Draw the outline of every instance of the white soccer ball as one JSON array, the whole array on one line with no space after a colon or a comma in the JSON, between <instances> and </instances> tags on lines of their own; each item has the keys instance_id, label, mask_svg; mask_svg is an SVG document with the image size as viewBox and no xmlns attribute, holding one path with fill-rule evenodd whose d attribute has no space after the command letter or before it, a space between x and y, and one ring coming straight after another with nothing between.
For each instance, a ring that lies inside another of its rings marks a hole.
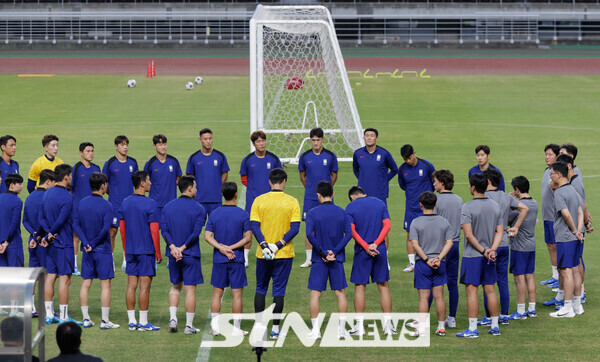
<instances>
[{"instance_id":1,"label":"white soccer ball","mask_svg":"<svg viewBox=\"0 0 600 362\"><path fill-rule=\"evenodd\" d=\"M185 87L186 87L187 90L193 90L194 86L194 83L190 82L187 82Z\"/></svg>"},{"instance_id":2,"label":"white soccer ball","mask_svg":"<svg viewBox=\"0 0 600 362\"><path fill-rule=\"evenodd\" d=\"M136 86L136 84L137 84L135 79L131 79L127 81L127 87L132 88Z\"/></svg>"},{"instance_id":3,"label":"white soccer ball","mask_svg":"<svg viewBox=\"0 0 600 362\"><path fill-rule=\"evenodd\" d=\"M203 83L203 78L199 76L195 78L195 83L199 85Z\"/></svg>"}]
</instances>

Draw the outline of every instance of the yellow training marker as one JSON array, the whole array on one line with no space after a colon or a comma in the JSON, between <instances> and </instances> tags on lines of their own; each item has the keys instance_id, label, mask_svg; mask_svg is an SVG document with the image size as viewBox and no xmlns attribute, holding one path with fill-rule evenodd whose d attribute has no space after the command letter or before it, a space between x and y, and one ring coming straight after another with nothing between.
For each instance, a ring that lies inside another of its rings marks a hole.
<instances>
[{"instance_id":1,"label":"yellow training marker","mask_svg":"<svg viewBox=\"0 0 600 362\"><path fill-rule=\"evenodd\" d=\"M16 76L21 77L52 77L56 75L54 74L19 74Z\"/></svg>"}]
</instances>

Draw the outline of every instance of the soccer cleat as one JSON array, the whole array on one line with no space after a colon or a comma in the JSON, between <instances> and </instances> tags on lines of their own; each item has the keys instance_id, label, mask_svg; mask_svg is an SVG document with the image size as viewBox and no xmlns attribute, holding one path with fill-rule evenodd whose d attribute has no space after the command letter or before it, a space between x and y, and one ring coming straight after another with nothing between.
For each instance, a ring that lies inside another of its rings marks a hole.
<instances>
[{"instance_id":1,"label":"soccer cleat","mask_svg":"<svg viewBox=\"0 0 600 362\"><path fill-rule=\"evenodd\" d=\"M37 318L39 317L39 313L37 311L33 311L35 312L32 312L32 318Z\"/></svg>"},{"instance_id":2,"label":"soccer cleat","mask_svg":"<svg viewBox=\"0 0 600 362\"><path fill-rule=\"evenodd\" d=\"M338 339L347 338L349 335L347 330L346 329L342 329L338 327L338 334L337 332Z\"/></svg>"},{"instance_id":3,"label":"soccer cleat","mask_svg":"<svg viewBox=\"0 0 600 362\"><path fill-rule=\"evenodd\" d=\"M406 327L413 328L417 329L419 326L419 322L416 320L415 320L411 322L407 322L405 325Z\"/></svg>"},{"instance_id":4,"label":"soccer cleat","mask_svg":"<svg viewBox=\"0 0 600 362\"><path fill-rule=\"evenodd\" d=\"M584 292L581 298L581 302L582 304L586 302L586 293Z\"/></svg>"},{"instance_id":5,"label":"soccer cleat","mask_svg":"<svg viewBox=\"0 0 600 362\"><path fill-rule=\"evenodd\" d=\"M278 339L281 334L280 332L276 332L272 330L270 333L270 338L273 339Z\"/></svg>"},{"instance_id":6,"label":"soccer cleat","mask_svg":"<svg viewBox=\"0 0 600 362\"><path fill-rule=\"evenodd\" d=\"M61 322L60 321L60 320L54 316L52 317L46 317L45 320L45 324L48 325L49 325Z\"/></svg>"},{"instance_id":7,"label":"soccer cleat","mask_svg":"<svg viewBox=\"0 0 600 362\"><path fill-rule=\"evenodd\" d=\"M169 323L169 329L171 333L176 333L178 331L178 327L177 322L175 319L171 319ZM186 327L187 329L187 326Z\"/></svg>"},{"instance_id":8,"label":"soccer cleat","mask_svg":"<svg viewBox=\"0 0 600 362\"><path fill-rule=\"evenodd\" d=\"M156 331L160 330L160 327L156 326L153 326L152 323L148 322L147 324L143 325L139 323L138 322L137 329L139 331Z\"/></svg>"},{"instance_id":9,"label":"soccer cleat","mask_svg":"<svg viewBox=\"0 0 600 362\"><path fill-rule=\"evenodd\" d=\"M494 336L497 336L501 334L498 327L493 327L495 328L492 328L488 330L488 334L490 334Z\"/></svg>"},{"instance_id":10,"label":"soccer cleat","mask_svg":"<svg viewBox=\"0 0 600 362\"><path fill-rule=\"evenodd\" d=\"M450 317L446 317L448 318L445 321L445 326L447 326L449 328L456 328L456 322L455 318Z\"/></svg>"},{"instance_id":11,"label":"soccer cleat","mask_svg":"<svg viewBox=\"0 0 600 362\"><path fill-rule=\"evenodd\" d=\"M138 329L138 324L136 323L129 323L129 329L130 331L134 331Z\"/></svg>"},{"instance_id":12,"label":"soccer cleat","mask_svg":"<svg viewBox=\"0 0 600 362\"><path fill-rule=\"evenodd\" d=\"M571 318L575 317L575 313L573 309L571 308L568 309L564 307L561 308L561 309L556 312L550 313L550 317L557 318Z\"/></svg>"},{"instance_id":13,"label":"soccer cleat","mask_svg":"<svg viewBox=\"0 0 600 362\"><path fill-rule=\"evenodd\" d=\"M510 320L522 320L527 319L528 315L528 313L526 312L522 314L517 312L515 312L508 316L509 321Z\"/></svg>"},{"instance_id":14,"label":"soccer cleat","mask_svg":"<svg viewBox=\"0 0 600 362\"><path fill-rule=\"evenodd\" d=\"M245 263L245 268L248 268L249 267L249 263L247 260Z\"/></svg>"},{"instance_id":15,"label":"soccer cleat","mask_svg":"<svg viewBox=\"0 0 600 362\"><path fill-rule=\"evenodd\" d=\"M105 322L103 319L101 322L100 329L104 330L107 329L115 329L120 328L120 325L112 323L111 321Z\"/></svg>"},{"instance_id":16,"label":"soccer cleat","mask_svg":"<svg viewBox=\"0 0 600 362\"><path fill-rule=\"evenodd\" d=\"M556 282L549 284L545 285L548 287L553 288L557 288L559 287L559 283L557 280Z\"/></svg>"},{"instance_id":17,"label":"soccer cleat","mask_svg":"<svg viewBox=\"0 0 600 362\"><path fill-rule=\"evenodd\" d=\"M96 324L92 321L88 319L84 319L83 323L83 327L85 328L89 328L95 325Z\"/></svg>"},{"instance_id":18,"label":"soccer cleat","mask_svg":"<svg viewBox=\"0 0 600 362\"><path fill-rule=\"evenodd\" d=\"M552 284L558 281L554 278L552 277L548 279L539 283L542 285L545 285Z\"/></svg>"},{"instance_id":19,"label":"soccer cleat","mask_svg":"<svg viewBox=\"0 0 600 362\"><path fill-rule=\"evenodd\" d=\"M564 306L564 301L562 301L558 302L555 306L555 309L558 310Z\"/></svg>"},{"instance_id":20,"label":"soccer cleat","mask_svg":"<svg viewBox=\"0 0 600 362\"><path fill-rule=\"evenodd\" d=\"M19 311L15 311L17 312L12 312L8 315L11 317L17 317L22 318L24 317L24 313Z\"/></svg>"},{"instance_id":21,"label":"soccer cleat","mask_svg":"<svg viewBox=\"0 0 600 362\"><path fill-rule=\"evenodd\" d=\"M71 274L74 276L81 276L81 274L77 266L78 265L75 265L74 270L75 271Z\"/></svg>"},{"instance_id":22,"label":"soccer cleat","mask_svg":"<svg viewBox=\"0 0 600 362\"><path fill-rule=\"evenodd\" d=\"M537 313L534 309L533 311L528 311L526 312L528 316L528 317L532 318L536 318L537 317Z\"/></svg>"},{"instance_id":23,"label":"soccer cleat","mask_svg":"<svg viewBox=\"0 0 600 362\"><path fill-rule=\"evenodd\" d=\"M208 333L213 336L217 336L221 334L220 333L219 330L215 329L212 329L211 327L211 331Z\"/></svg>"},{"instance_id":24,"label":"soccer cleat","mask_svg":"<svg viewBox=\"0 0 600 362\"><path fill-rule=\"evenodd\" d=\"M308 333L307 338L308 339L314 340L319 339L321 338L321 334L320 331L316 330L312 330L310 331L312 332Z\"/></svg>"},{"instance_id":25,"label":"soccer cleat","mask_svg":"<svg viewBox=\"0 0 600 362\"><path fill-rule=\"evenodd\" d=\"M446 334L445 329L437 329L435 332L436 335L441 336L445 336Z\"/></svg>"},{"instance_id":26,"label":"soccer cleat","mask_svg":"<svg viewBox=\"0 0 600 362\"><path fill-rule=\"evenodd\" d=\"M500 317L499 318L499 324L502 325L509 325L509 317L507 316L502 316Z\"/></svg>"},{"instance_id":27,"label":"soccer cleat","mask_svg":"<svg viewBox=\"0 0 600 362\"><path fill-rule=\"evenodd\" d=\"M83 322L77 321L71 318L72 317L68 317L65 319L59 319L59 322L57 323L61 324L67 322L73 322L81 326L82 324L83 326Z\"/></svg>"},{"instance_id":28,"label":"soccer cleat","mask_svg":"<svg viewBox=\"0 0 600 362\"><path fill-rule=\"evenodd\" d=\"M232 332L232 336L245 336L249 334L249 332L241 329L239 328L234 327L234 328Z\"/></svg>"},{"instance_id":29,"label":"soccer cleat","mask_svg":"<svg viewBox=\"0 0 600 362\"><path fill-rule=\"evenodd\" d=\"M471 331L471 330L467 328L465 331L461 332L456 334L457 337L466 338L478 338L479 336L478 330Z\"/></svg>"},{"instance_id":30,"label":"soccer cleat","mask_svg":"<svg viewBox=\"0 0 600 362\"><path fill-rule=\"evenodd\" d=\"M561 301L556 300L556 298L552 298L551 300L543 302L542 304L545 306L554 306L558 303L563 302Z\"/></svg>"},{"instance_id":31,"label":"soccer cleat","mask_svg":"<svg viewBox=\"0 0 600 362\"><path fill-rule=\"evenodd\" d=\"M580 315L584 314L584 310L582 306L577 307L579 308L573 308L574 312L576 315Z\"/></svg>"},{"instance_id":32,"label":"soccer cleat","mask_svg":"<svg viewBox=\"0 0 600 362\"><path fill-rule=\"evenodd\" d=\"M490 326L491 324L491 319L486 317L485 317L478 321L477 324L479 326Z\"/></svg>"},{"instance_id":33,"label":"soccer cleat","mask_svg":"<svg viewBox=\"0 0 600 362\"><path fill-rule=\"evenodd\" d=\"M554 293L557 293L559 289L557 286L556 288L552 288L552 290L550 290Z\"/></svg>"},{"instance_id":34,"label":"soccer cleat","mask_svg":"<svg viewBox=\"0 0 600 362\"><path fill-rule=\"evenodd\" d=\"M384 328L384 335L396 335L398 333L396 329L391 326L387 326L389 327Z\"/></svg>"},{"instance_id":35,"label":"soccer cleat","mask_svg":"<svg viewBox=\"0 0 600 362\"><path fill-rule=\"evenodd\" d=\"M187 324L184 330L184 334L186 335L193 334L198 334L200 333L200 329L198 329L192 326L187 326Z\"/></svg>"},{"instance_id":36,"label":"soccer cleat","mask_svg":"<svg viewBox=\"0 0 600 362\"><path fill-rule=\"evenodd\" d=\"M312 261L308 260L307 261L299 266L302 268L307 268L311 267L312 263Z\"/></svg>"},{"instance_id":37,"label":"soccer cleat","mask_svg":"<svg viewBox=\"0 0 600 362\"><path fill-rule=\"evenodd\" d=\"M351 335L360 336L364 336L366 333L363 326L358 324L356 324L348 333Z\"/></svg>"},{"instance_id":38,"label":"soccer cleat","mask_svg":"<svg viewBox=\"0 0 600 362\"><path fill-rule=\"evenodd\" d=\"M124 259L121 266L121 270L124 271L126 270L126 260Z\"/></svg>"},{"instance_id":39,"label":"soccer cleat","mask_svg":"<svg viewBox=\"0 0 600 362\"><path fill-rule=\"evenodd\" d=\"M413 272L414 270L414 265L413 263L409 263L407 267L404 270L403 268L403 272Z\"/></svg>"}]
</instances>

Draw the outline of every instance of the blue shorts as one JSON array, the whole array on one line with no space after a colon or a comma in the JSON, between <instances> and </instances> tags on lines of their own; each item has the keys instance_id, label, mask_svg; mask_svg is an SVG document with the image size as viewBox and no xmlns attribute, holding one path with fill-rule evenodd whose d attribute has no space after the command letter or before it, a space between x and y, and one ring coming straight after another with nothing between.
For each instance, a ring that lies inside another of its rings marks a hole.
<instances>
[{"instance_id":1,"label":"blue shorts","mask_svg":"<svg viewBox=\"0 0 600 362\"><path fill-rule=\"evenodd\" d=\"M383 248L378 248L380 254L374 257L369 256L363 249L359 253L355 253L352 268L350 281L355 284L364 285L369 284L369 279L373 283L382 283L387 281L390 279L388 267L387 255L387 251L384 246Z\"/></svg>"},{"instance_id":2,"label":"blue shorts","mask_svg":"<svg viewBox=\"0 0 600 362\"><path fill-rule=\"evenodd\" d=\"M322 262L316 262L311 265L308 283L308 290L323 291L327 290L327 280L329 279L331 290L341 290L347 288L347 284L344 269L344 264L341 262L330 262L326 263Z\"/></svg>"},{"instance_id":3,"label":"blue shorts","mask_svg":"<svg viewBox=\"0 0 600 362\"><path fill-rule=\"evenodd\" d=\"M155 267L156 259L154 254L126 254L126 274L133 276L146 276L155 277Z\"/></svg>"},{"instance_id":4,"label":"blue shorts","mask_svg":"<svg viewBox=\"0 0 600 362\"><path fill-rule=\"evenodd\" d=\"M307 212L311 210L311 209L320 205L320 202L317 200L310 200L305 198L304 201L303 209L302 220L305 221L306 219Z\"/></svg>"},{"instance_id":5,"label":"blue shorts","mask_svg":"<svg viewBox=\"0 0 600 362\"><path fill-rule=\"evenodd\" d=\"M266 295L268 290L269 285L271 278L273 281L272 296L285 296L286 289L293 262L293 258L277 259L270 261L268 261L257 257L256 272L256 293Z\"/></svg>"},{"instance_id":6,"label":"blue shorts","mask_svg":"<svg viewBox=\"0 0 600 362\"><path fill-rule=\"evenodd\" d=\"M111 226L117 228L121 227L120 226L120 220L124 218L119 210L120 209L120 205L114 205L113 203L113 209L112 222Z\"/></svg>"},{"instance_id":7,"label":"blue shorts","mask_svg":"<svg viewBox=\"0 0 600 362\"><path fill-rule=\"evenodd\" d=\"M422 211L420 212L415 212L407 211L405 212L404 225L404 229L409 232L412 221L418 217L419 217L423 215Z\"/></svg>"},{"instance_id":8,"label":"blue shorts","mask_svg":"<svg viewBox=\"0 0 600 362\"><path fill-rule=\"evenodd\" d=\"M181 260L177 261L170 255L168 259L169 264L168 266L171 283L175 285L182 282L186 285L196 285L203 284L203 277L201 267L201 261L200 257L184 256Z\"/></svg>"},{"instance_id":9,"label":"blue shorts","mask_svg":"<svg viewBox=\"0 0 600 362\"><path fill-rule=\"evenodd\" d=\"M73 247L59 248L51 244L46 248L47 254L47 271L49 274L68 275L72 274L74 271L74 251Z\"/></svg>"},{"instance_id":10,"label":"blue shorts","mask_svg":"<svg viewBox=\"0 0 600 362\"><path fill-rule=\"evenodd\" d=\"M557 268L573 268L578 266L580 262L579 252L580 246L580 241L576 240L573 241L556 243L557 253Z\"/></svg>"},{"instance_id":11,"label":"blue shorts","mask_svg":"<svg viewBox=\"0 0 600 362\"><path fill-rule=\"evenodd\" d=\"M511 250L510 253L510 268L509 266L510 273L517 275L533 274L535 270L535 251L528 252L522 251Z\"/></svg>"},{"instance_id":12,"label":"blue shorts","mask_svg":"<svg viewBox=\"0 0 600 362\"><path fill-rule=\"evenodd\" d=\"M211 285L214 287L223 289L230 286L233 289L239 289L247 286L246 269L244 263L234 262L227 263L214 263L213 266L211 280Z\"/></svg>"},{"instance_id":13,"label":"blue shorts","mask_svg":"<svg viewBox=\"0 0 600 362\"><path fill-rule=\"evenodd\" d=\"M206 212L207 217L208 216L216 209L222 206L222 203L218 202L209 203L199 202L204 208Z\"/></svg>"},{"instance_id":14,"label":"blue shorts","mask_svg":"<svg viewBox=\"0 0 600 362\"><path fill-rule=\"evenodd\" d=\"M414 289L430 289L434 287L445 285L447 282L446 266L446 262L442 261L440 265L437 269L433 269L422 260L420 259L415 262L414 277Z\"/></svg>"},{"instance_id":15,"label":"blue shorts","mask_svg":"<svg viewBox=\"0 0 600 362\"><path fill-rule=\"evenodd\" d=\"M24 255L22 246L18 247L12 248L7 248L3 254L0 254L0 267L24 267Z\"/></svg>"},{"instance_id":16,"label":"blue shorts","mask_svg":"<svg viewBox=\"0 0 600 362\"><path fill-rule=\"evenodd\" d=\"M98 253L94 252L90 253L82 252L81 277L84 279L96 279L105 280L114 278L113 258L111 253Z\"/></svg>"},{"instance_id":17,"label":"blue shorts","mask_svg":"<svg viewBox=\"0 0 600 362\"><path fill-rule=\"evenodd\" d=\"M461 265L460 283L465 284L469 284L478 286L481 285L491 285L497 283L496 262L489 262L485 257L481 256L482 257L468 258L463 258Z\"/></svg>"},{"instance_id":18,"label":"blue shorts","mask_svg":"<svg viewBox=\"0 0 600 362\"><path fill-rule=\"evenodd\" d=\"M34 248L29 248L29 267L43 267L45 268L47 264L46 260L47 256L47 248L38 245Z\"/></svg>"},{"instance_id":19,"label":"blue shorts","mask_svg":"<svg viewBox=\"0 0 600 362\"><path fill-rule=\"evenodd\" d=\"M548 244L554 244L556 243L555 239L554 228L553 229L554 222L552 221L544 221L544 231L545 243Z\"/></svg>"}]
</instances>

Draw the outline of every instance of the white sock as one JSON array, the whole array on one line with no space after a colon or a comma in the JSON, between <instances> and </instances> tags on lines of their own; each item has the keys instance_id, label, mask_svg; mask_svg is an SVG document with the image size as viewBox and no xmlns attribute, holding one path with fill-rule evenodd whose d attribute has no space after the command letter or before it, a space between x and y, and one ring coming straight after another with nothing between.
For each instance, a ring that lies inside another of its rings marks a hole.
<instances>
[{"instance_id":1,"label":"white sock","mask_svg":"<svg viewBox=\"0 0 600 362\"><path fill-rule=\"evenodd\" d=\"M522 314L526 313L525 312L525 305L524 303L522 304L517 304L517 313Z\"/></svg>"},{"instance_id":2,"label":"white sock","mask_svg":"<svg viewBox=\"0 0 600 362\"><path fill-rule=\"evenodd\" d=\"M306 262L310 262L312 257L312 249L308 250L306 250Z\"/></svg>"},{"instance_id":3,"label":"white sock","mask_svg":"<svg viewBox=\"0 0 600 362\"><path fill-rule=\"evenodd\" d=\"M391 315L387 314L385 314L384 317L384 322L383 327L384 329L389 328L393 328L393 326L391 320Z\"/></svg>"},{"instance_id":4,"label":"white sock","mask_svg":"<svg viewBox=\"0 0 600 362\"><path fill-rule=\"evenodd\" d=\"M61 305L59 304L60 315L60 319L64 320L68 318L68 305Z\"/></svg>"},{"instance_id":5,"label":"white sock","mask_svg":"<svg viewBox=\"0 0 600 362\"><path fill-rule=\"evenodd\" d=\"M529 302L528 312L529 311L535 311L536 309L536 302Z\"/></svg>"},{"instance_id":6,"label":"white sock","mask_svg":"<svg viewBox=\"0 0 600 362\"><path fill-rule=\"evenodd\" d=\"M214 330L219 330L219 313L211 313L211 328Z\"/></svg>"},{"instance_id":7,"label":"white sock","mask_svg":"<svg viewBox=\"0 0 600 362\"><path fill-rule=\"evenodd\" d=\"M491 320L491 328L497 328L498 326L499 317L497 316L493 317L492 315Z\"/></svg>"},{"instance_id":8,"label":"white sock","mask_svg":"<svg viewBox=\"0 0 600 362\"><path fill-rule=\"evenodd\" d=\"M74 267L77 268L78 268L77 262L77 258L78 254L75 253L74 256Z\"/></svg>"},{"instance_id":9,"label":"white sock","mask_svg":"<svg viewBox=\"0 0 600 362\"><path fill-rule=\"evenodd\" d=\"M248 263L249 257L249 255L250 249L244 249L244 253L245 263Z\"/></svg>"},{"instance_id":10,"label":"white sock","mask_svg":"<svg viewBox=\"0 0 600 362\"><path fill-rule=\"evenodd\" d=\"M129 324L136 324L137 326L137 322L135 316L135 310L127 310L128 320L129 318Z\"/></svg>"},{"instance_id":11,"label":"white sock","mask_svg":"<svg viewBox=\"0 0 600 362\"><path fill-rule=\"evenodd\" d=\"M109 322L109 317L110 307L101 307L102 319L102 321L107 322Z\"/></svg>"},{"instance_id":12,"label":"white sock","mask_svg":"<svg viewBox=\"0 0 600 362\"><path fill-rule=\"evenodd\" d=\"M445 330L445 321L438 321L438 325L437 329L440 330Z\"/></svg>"},{"instance_id":13,"label":"white sock","mask_svg":"<svg viewBox=\"0 0 600 362\"><path fill-rule=\"evenodd\" d=\"M573 299L573 307L577 309L577 308L581 307L581 296L574 296Z\"/></svg>"},{"instance_id":14,"label":"white sock","mask_svg":"<svg viewBox=\"0 0 600 362\"><path fill-rule=\"evenodd\" d=\"M273 332L278 333L279 333L279 325L277 325L273 324L272 329Z\"/></svg>"},{"instance_id":15,"label":"white sock","mask_svg":"<svg viewBox=\"0 0 600 362\"><path fill-rule=\"evenodd\" d=\"M345 330L347 319L346 321L346 317L340 317L339 322L339 329L341 330Z\"/></svg>"},{"instance_id":16,"label":"white sock","mask_svg":"<svg viewBox=\"0 0 600 362\"><path fill-rule=\"evenodd\" d=\"M448 322L455 322L455 317L448 316L447 319Z\"/></svg>"},{"instance_id":17,"label":"white sock","mask_svg":"<svg viewBox=\"0 0 600 362\"><path fill-rule=\"evenodd\" d=\"M32 312L36 312L37 310L35 305L35 301L33 301L32 304Z\"/></svg>"},{"instance_id":18,"label":"white sock","mask_svg":"<svg viewBox=\"0 0 600 362\"><path fill-rule=\"evenodd\" d=\"M186 312L186 326L188 326L192 327L193 325L195 314L196 313L190 313Z\"/></svg>"},{"instance_id":19,"label":"white sock","mask_svg":"<svg viewBox=\"0 0 600 362\"><path fill-rule=\"evenodd\" d=\"M44 304L45 304L46 316L46 317L51 318L54 316L54 309L53 302L51 301L45 301Z\"/></svg>"},{"instance_id":20,"label":"white sock","mask_svg":"<svg viewBox=\"0 0 600 362\"><path fill-rule=\"evenodd\" d=\"M17 307L17 300L11 300L11 312L16 313L18 308Z\"/></svg>"},{"instance_id":21,"label":"white sock","mask_svg":"<svg viewBox=\"0 0 600 362\"><path fill-rule=\"evenodd\" d=\"M241 313L237 313L233 315L234 319L234 328L241 329L241 323L242 317Z\"/></svg>"},{"instance_id":22,"label":"white sock","mask_svg":"<svg viewBox=\"0 0 600 362\"><path fill-rule=\"evenodd\" d=\"M564 296L565 296L564 290L559 289L555 298L557 301L561 301L564 300Z\"/></svg>"},{"instance_id":23,"label":"white sock","mask_svg":"<svg viewBox=\"0 0 600 362\"><path fill-rule=\"evenodd\" d=\"M477 318L469 318L469 330L473 331L477 330Z\"/></svg>"},{"instance_id":24,"label":"white sock","mask_svg":"<svg viewBox=\"0 0 600 362\"><path fill-rule=\"evenodd\" d=\"M414 254L408 254L408 256L410 264L415 264L415 255L417 254L412 253Z\"/></svg>"},{"instance_id":25,"label":"white sock","mask_svg":"<svg viewBox=\"0 0 600 362\"><path fill-rule=\"evenodd\" d=\"M139 316L140 324L144 325L148 324L148 310L142 311L141 309L139 312Z\"/></svg>"},{"instance_id":26,"label":"white sock","mask_svg":"<svg viewBox=\"0 0 600 362\"><path fill-rule=\"evenodd\" d=\"M177 307L170 306L169 308L170 316L170 320L174 320L177 321Z\"/></svg>"},{"instance_id":27,"label":"white sock","mask_svg":"<svg viewBox=\"0 0 600 362\"><path fill-rule=\"evenodd\" d=\"M89 315L89 306L81 306L82 315L84 320L91 320L90 316Z\"/></svg>"},{"instance_id":28,"label":"white sock","mask_svg":"<svg viewBox=\"0 0 600 362\"><path fill-rule=\"evenodd\" d=\"M582 294L585 292L584 284L583 282L581 286Z\"/></svg>"},{"instance_id":29,"label":"white sock","mask_svg":"<svg viewBox=\"0 0 600 362\"><path fill-rule=\"evenodd\" d=\"M558 270L557 271L557 266L552 266L552 278L556 279L557 280L559 279Z\"/></svg>"},{"instance_id":30,"label":"white sock","mask_svg":"<svg viewBox=\"0 0 600 362\"><path fill-rule=\"evenodd\" d=\"M313 331L317 331L319 330L318 319L319 318L311 318L312 329Z\"/></svg>"},{"instance_id":31,"label":"white sock","mask_svg":"<svg viewBox=\"0 0 600 362\"><path fill-rule=\"evenodd\" d=\"M364 329L363 323L364 319L364 316L357 316L356 319L356 327L357 325L360 329Z\"/></svg>"},{"instance_id":32,"label":"white sock","mask_svg":"<svg viewBox=\"0 0 600 362\"><path fill-rule=\"evenodd\" d=\"M565 307L568 311L568 309L572 309L573 307L573 300L565 300L564 303L564 309Z\"/></svg>"}]
</instances>

